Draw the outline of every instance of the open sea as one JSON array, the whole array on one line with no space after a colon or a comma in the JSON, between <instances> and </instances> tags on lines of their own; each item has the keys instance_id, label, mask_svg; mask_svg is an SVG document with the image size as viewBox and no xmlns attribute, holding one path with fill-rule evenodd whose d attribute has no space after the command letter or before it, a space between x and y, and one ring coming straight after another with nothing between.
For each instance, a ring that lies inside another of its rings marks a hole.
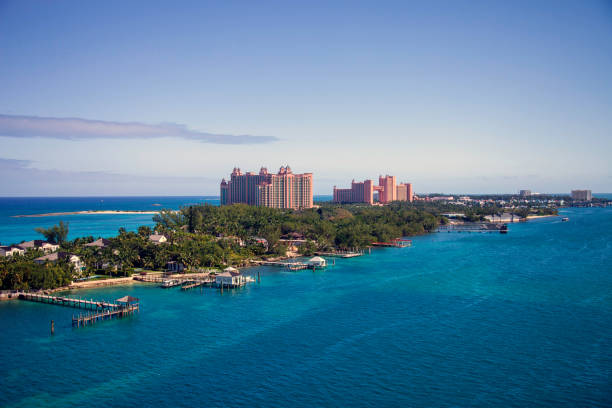
<instances>
[{"instance_id":1,"label":"open sea","mask_svg":"<svg viewBox=\"0 0 612 408\"><path fill-rule=\"evenodd\" d=\"M5 407L214 407L572 407L612 407L612 208L574 208L560 210L569 222L553 217L509 225L509 234L439 233L414 238L412 247L380 249L360 258L340 259L325 270L289 272L269 267L245 269L246 273L261 274L261 281L235 291L162 289L151 284L78 291L69 295L112 300L128 294L140 298L141 314L121 320L101 322L91 327L72 329L71 318L76 309L19 301L0 302L0 406ZM146 200L170 207L207 199L201 197ZM15 240L17 227L5 226L2 218L2 241ZM49 335L50 320L55 320L55 335ZM27 211L41 212L34 201ZM67 202L62 202L66 212L74 208Z\"/></svg>"}]
</instances>

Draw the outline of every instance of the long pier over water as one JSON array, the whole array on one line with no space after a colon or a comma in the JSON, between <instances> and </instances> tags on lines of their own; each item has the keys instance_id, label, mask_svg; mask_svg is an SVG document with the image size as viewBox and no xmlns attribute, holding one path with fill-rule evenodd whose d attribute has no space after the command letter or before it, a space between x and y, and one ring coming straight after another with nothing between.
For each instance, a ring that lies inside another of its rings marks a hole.
<instances>
[{"instance_id":1,"label":"long pier over water","mask_svg":"<svg viewBox=\"0 0 612 408\"><path fill-rule=\"evenodd\" d=\"M113 303L105 301L100 301L60 296L54 296L27 292L19 294L19 299L35 302L82 309L86 309L87 312L72 316L72 327L79 327L89 325L102 320L109 320L115 318L121 318L132 315L136 312L139 312L139 299L128 296L118 299Z\"/></svg>"},{"instance_id":2,"label":"long pier over water","mask_svg":"<svg viewBox=\"0 0 612 408\"><path fill-rule=\"evenodd\" d=\"M55 296L31 293L23 293L18 296L21 299L35 302L51 304L76 308L93 310L100 309L112 309L121 307L118 303L112 303L104 301L99 301L76 298Z\"/></svg>"}]
</instances>

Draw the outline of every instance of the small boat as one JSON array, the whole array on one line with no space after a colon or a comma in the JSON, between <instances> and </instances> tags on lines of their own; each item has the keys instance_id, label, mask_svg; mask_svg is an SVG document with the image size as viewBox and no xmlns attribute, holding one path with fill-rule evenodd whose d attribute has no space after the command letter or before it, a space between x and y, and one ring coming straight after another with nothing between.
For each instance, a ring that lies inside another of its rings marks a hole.
<instances>
[{"instance_id":1,"label":"small boat","mask_svg":"<svg viewBox=\"0 0 612 408\"><path fill-rule=\"evenodd\" d=\"M564 222L570 221L569 220L569 218L568 217L564 217L560 220Z\"/></svg>"}]
</instances>

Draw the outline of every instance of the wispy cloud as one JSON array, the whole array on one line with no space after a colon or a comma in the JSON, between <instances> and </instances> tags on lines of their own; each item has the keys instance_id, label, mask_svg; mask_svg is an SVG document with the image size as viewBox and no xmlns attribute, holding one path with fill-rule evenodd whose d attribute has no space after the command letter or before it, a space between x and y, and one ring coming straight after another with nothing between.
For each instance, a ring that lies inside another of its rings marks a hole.
<instances>
[{"instance_id":1,"label":"wispy cloud","mask_svg":"<svg viewBox=\"0 0 612 408\"><path fill-rule=\"evenodd\" d=\"M133 122L120 122L104 121L75 118L63 118L9 115L0 114L0 136L23 138L49 138L75 140L102 139L146 139L168 137L180 138L199 141L204 143L227 144L257 144L274 142L280 140L275 136L232 135L207 133L189 129L185 125L172 123L148 124Z\"/></svg>"},{"instance_id":2,"label":"wispy cloud","mask_svg":"<svg viewBox=\"0 0 612 408\"><path fill-rule=\"evenodd\" d=\"M34 163L28 160L21 160L0 158L0 173L3 179L10 182L0 184L0 196L27 196L48 195L52 196L69 195L199 195L205 195L206 191L217 192L219 180L205 177L180 176L140 175L123 174L100 171L70 171L36 168Z\"/></svg>"}]
</instances>

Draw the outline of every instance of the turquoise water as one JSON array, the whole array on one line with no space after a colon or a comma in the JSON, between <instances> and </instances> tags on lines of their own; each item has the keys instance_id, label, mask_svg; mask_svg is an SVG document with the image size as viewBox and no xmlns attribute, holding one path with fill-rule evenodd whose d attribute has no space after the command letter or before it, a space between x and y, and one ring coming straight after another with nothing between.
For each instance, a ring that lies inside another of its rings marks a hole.
<instances>
[{"instance_id":1,"label":"turquoise water","mask_svg":"<svg viewBox=\"0 0 612 408\"><path fill-rule=\"evenodd\" d=\"M43 237L33 230L37 227L47 228L56 224L61 220L69 223L69 239L91 235L95 237L107 237L116 236L120 227L134 231L141 225L153 226L152 214L98 214L16 218L15 215L38 214L95 210L95 211L112 210L135 211L157 211L162 208L177 209L185 205L204 203L218 205L219 201L217 197L37 197L33 198L0 198L0 243L5 244L16 243L26 240L39 239Z\"/></svg>"},{"instance_id":2,"label":"turquoise water","mask_svg":"<svg viewBox=\"0 0 612 408\"><path fill-rule=\"evenodd\" d=\"M141 285L74 292L76 296L111 299L130 294L141 299L141 313L133 318L100 323L90 328L72 329L69 322L74 309L17 301L0 303L0 406L6 407L259 406L344 406L383 407L400 406L473 407L491 406L610 407L612 399L612 209L563 209L570 222L561 222L557 217L511 225L509 234L436 234L415 238L412 248L376 250L364 257L339 261L325 271L284 272L278 269L259 268L263 280L244 289L223 293L209 289L184 292ZM56 335L49 335L49 322L55 320Z\"/></svg>"},{"instance_id":3,"label":"turquoise water","mask_svg":"<svg viewBox=\"0 0 612 408\"><path fill-rule=\"evenodd\" d=\"M178 209L183 206L206 203L214 205L219 205L219 197L196 197L192 196L176 197L50 197L12 198L0 197L0 244L6 245L33 239L42 239L41 235L35 232L34 228L41 227L48 228L62 221L69 223L69 239L86 236L103 237L117 236L118 229L122 227L129 231L135 231L140 225L154 226L151 214L106 214L70 215L39 217L14 217L15 215L38 214L95 210L150 211L157 211L161 209ZM331 201L331 196L315 196L315 201Z\"/></svg>"}]
</instances>

